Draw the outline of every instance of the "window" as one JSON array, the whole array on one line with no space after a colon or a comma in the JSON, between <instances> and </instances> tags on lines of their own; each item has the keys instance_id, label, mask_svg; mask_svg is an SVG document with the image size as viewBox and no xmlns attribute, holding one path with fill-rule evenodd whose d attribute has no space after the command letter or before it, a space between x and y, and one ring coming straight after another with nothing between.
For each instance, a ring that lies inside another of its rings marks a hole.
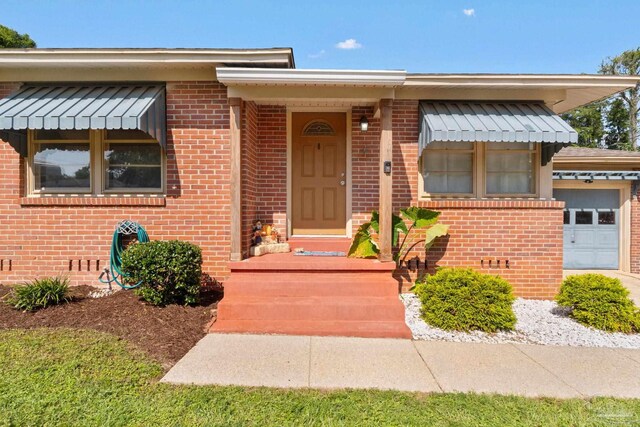
<instances>
[{"instance_id":1,"label":"window","mask_svg":"<svg viewBox=\"0 0 640 427\"><path fill-rule=\"evenodd\" d=\"M139 131L115 131L107 133L103 151L104 155L104 187L106 191L121 190L153 190L160 191L162 187L162 150L158 143L152 139L144 137L146 133Z\"/></svg>"},{"instance_id":2,"label":"window","mask_svg":"<svg viewBox=\"0 0 640 427\"><path fill-rule=\"evenodd\" d=\"M589 225L593 224L593 212L591 211L576 211L575 214L575 224L578 225Z\"/></svg>"},{"instance_id":3,"label":"window","mask_svg":"<svg viewBox=\"0 0 640 427\"><path fill-rule=\"evenodd\" d=\"M486 194L490 195L495 194L509 194L526 195L535 193L534 173L535 171L536 147L536 143L498 142L491 142L486 144Z\"/></svg>"},{"instance_id":4,"label":"window","mask_svg":"<svg viewBox=\"0 0 640 427\"><path fill-rule=\"evenodd\" d=\"M33 172L33 192L37 193L56 192L73 192L86 193L92 191L90 171L91 167L90 136L88 131L36 131L36 140L33 146L32 168Z\"/></svg>"},{"instance_id":5,"label":"window","mask_svg":"<svg viewBox=\"0 0 640 427\"><path fill-rule=\"evenodd\" d=\"M327 122L323 120L315 120L305 125L301 135L306 136L331 136L335 134L335 132L331 125Z\"/></svg>"},{"instance_id":6,"label":"window","mask_svg":"<svg viewBox=\"0 0 640 427\"><path fill-rule=\"evenodd\" d=\"M474 159L474 147L473 143L453 143L433 142L423 151L422 167L422 171L424 182L424 192L432 194L471 195L475 192L473 191Z\"/></svg>"},{"instance_id":7,"label":"window","mask_svg":"<svg viewBox=\"0 0 640 427\"><path fill-rule=\"evenodd\" d=\"M420 182L423 196L432 197L532 197L538 194L537 176L540 168L539 161L539 143L501 142L431 142L422 153L420 170L421 178Z\"/></svg>"},{"instance_id":8,"label":"window","mask_svg":"<svg viewBox=\"0 0 640 427\"><path fill-rule=\"evenodd\" d=\"M158 142L144 132L124 130L114 131L104 131L49 130L30 132L31 139L29 163L29 193L34 194L54 194L73 193L82 194L163 192L164 186L164 154Z\"/></svg>"},{"instance_id":9,"label":"window","mask_svg":"<svg viewBox=\"0 0 640 427\"><path fill-rule=\"evenodd\" d=\"M615 225L616 223L615 212L611 211L599 211L598 214L598 224L601 225Z\"/></svg>"}]
</instances>

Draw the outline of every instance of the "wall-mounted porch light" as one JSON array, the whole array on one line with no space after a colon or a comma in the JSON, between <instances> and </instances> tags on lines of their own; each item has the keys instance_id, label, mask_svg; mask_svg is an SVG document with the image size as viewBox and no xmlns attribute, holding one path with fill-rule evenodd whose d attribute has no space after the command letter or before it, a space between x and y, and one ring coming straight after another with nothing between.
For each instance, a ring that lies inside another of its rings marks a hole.
<instances>
[{"instance_id":1,"label":"wall-mounted porch light","mask_svg":"<svg viewBox=\"0 0 640 427\"><path fill-rule=\"evenodd\" d=\"M363 115L360 119L359 124L360 124L360 128L362 132L367 132L369 123L367 118Z\"/></svg>"}]
</instances>

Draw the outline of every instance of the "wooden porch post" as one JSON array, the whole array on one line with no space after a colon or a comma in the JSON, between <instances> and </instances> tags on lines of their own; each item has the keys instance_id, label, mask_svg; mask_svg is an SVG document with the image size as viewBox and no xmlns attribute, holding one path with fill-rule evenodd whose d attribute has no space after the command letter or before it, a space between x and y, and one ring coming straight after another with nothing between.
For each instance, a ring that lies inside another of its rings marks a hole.
<instances>
[{"instance_id":1,"label":"wooden porch post","mask_svg":"<svg viewBox=\"0 0 640 427\"><path fill-rule=\"evenodd\" d=\"M242 225L241 202L242 198L241 189L241 122L242 119L241 114L242 98L229 98L230 114L230 147L231 165L230 169L231 213L230 236L230 261L242 261Z\"/></svg>"},{"instance_id":2,"label":"wooden porch post","mask_svg":"<svg viewBox=\"0 0 640 427\"><path fill-rule=\"evenodd\" d=\"M380 143L379 187L379 239L380 247L379 260L383 262L388 262L393 260L392 253L392 172L385 173L385 163L392 162L392 111L393 99L380 99L380 118L381 122ZM391 163L391 172L394 165Z\"/></svg>"}]
</instances>

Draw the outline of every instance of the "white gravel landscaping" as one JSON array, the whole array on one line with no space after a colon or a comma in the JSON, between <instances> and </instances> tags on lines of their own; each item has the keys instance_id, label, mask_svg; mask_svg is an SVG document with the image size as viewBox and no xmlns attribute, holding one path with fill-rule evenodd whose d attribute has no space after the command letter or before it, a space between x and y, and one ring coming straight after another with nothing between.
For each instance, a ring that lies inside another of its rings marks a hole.
<instances>
[{"instance_id":1,"label":"white gravel landscaping","mask_svg":"<svg viewBox=\"0 0 640 427\"><path fill-rule=\"evenodd\" d=\"M421 303L415 294L402 294L401 299L405 306L405 320L416 340L435 340L461 342L507 343L524 343L573 346L602 347L640 349L640 334L610 333L583 326L567 316L555 302L523 299L519 298L514 302L513 307L517 320L515 331L509 332L488 333L480 332L449 332L428 325L420 316Z\"/></svg>"}]
</instances>

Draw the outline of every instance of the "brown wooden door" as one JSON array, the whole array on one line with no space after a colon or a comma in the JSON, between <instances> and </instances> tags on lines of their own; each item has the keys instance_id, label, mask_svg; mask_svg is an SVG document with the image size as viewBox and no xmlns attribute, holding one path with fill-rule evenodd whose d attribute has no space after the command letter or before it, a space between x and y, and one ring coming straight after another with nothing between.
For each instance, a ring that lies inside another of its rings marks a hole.
<instances>
[{"instance_id":1,"label":"brown wooden door","mask_svg":"<svg viewBox=\"0 0 640 427\"><path fill-rule=\"evenodd\" d=\"M346 231L346 160L346 113L292 113L292 234L297 235L344 235Z\"/></svg>"}]
</instances>

